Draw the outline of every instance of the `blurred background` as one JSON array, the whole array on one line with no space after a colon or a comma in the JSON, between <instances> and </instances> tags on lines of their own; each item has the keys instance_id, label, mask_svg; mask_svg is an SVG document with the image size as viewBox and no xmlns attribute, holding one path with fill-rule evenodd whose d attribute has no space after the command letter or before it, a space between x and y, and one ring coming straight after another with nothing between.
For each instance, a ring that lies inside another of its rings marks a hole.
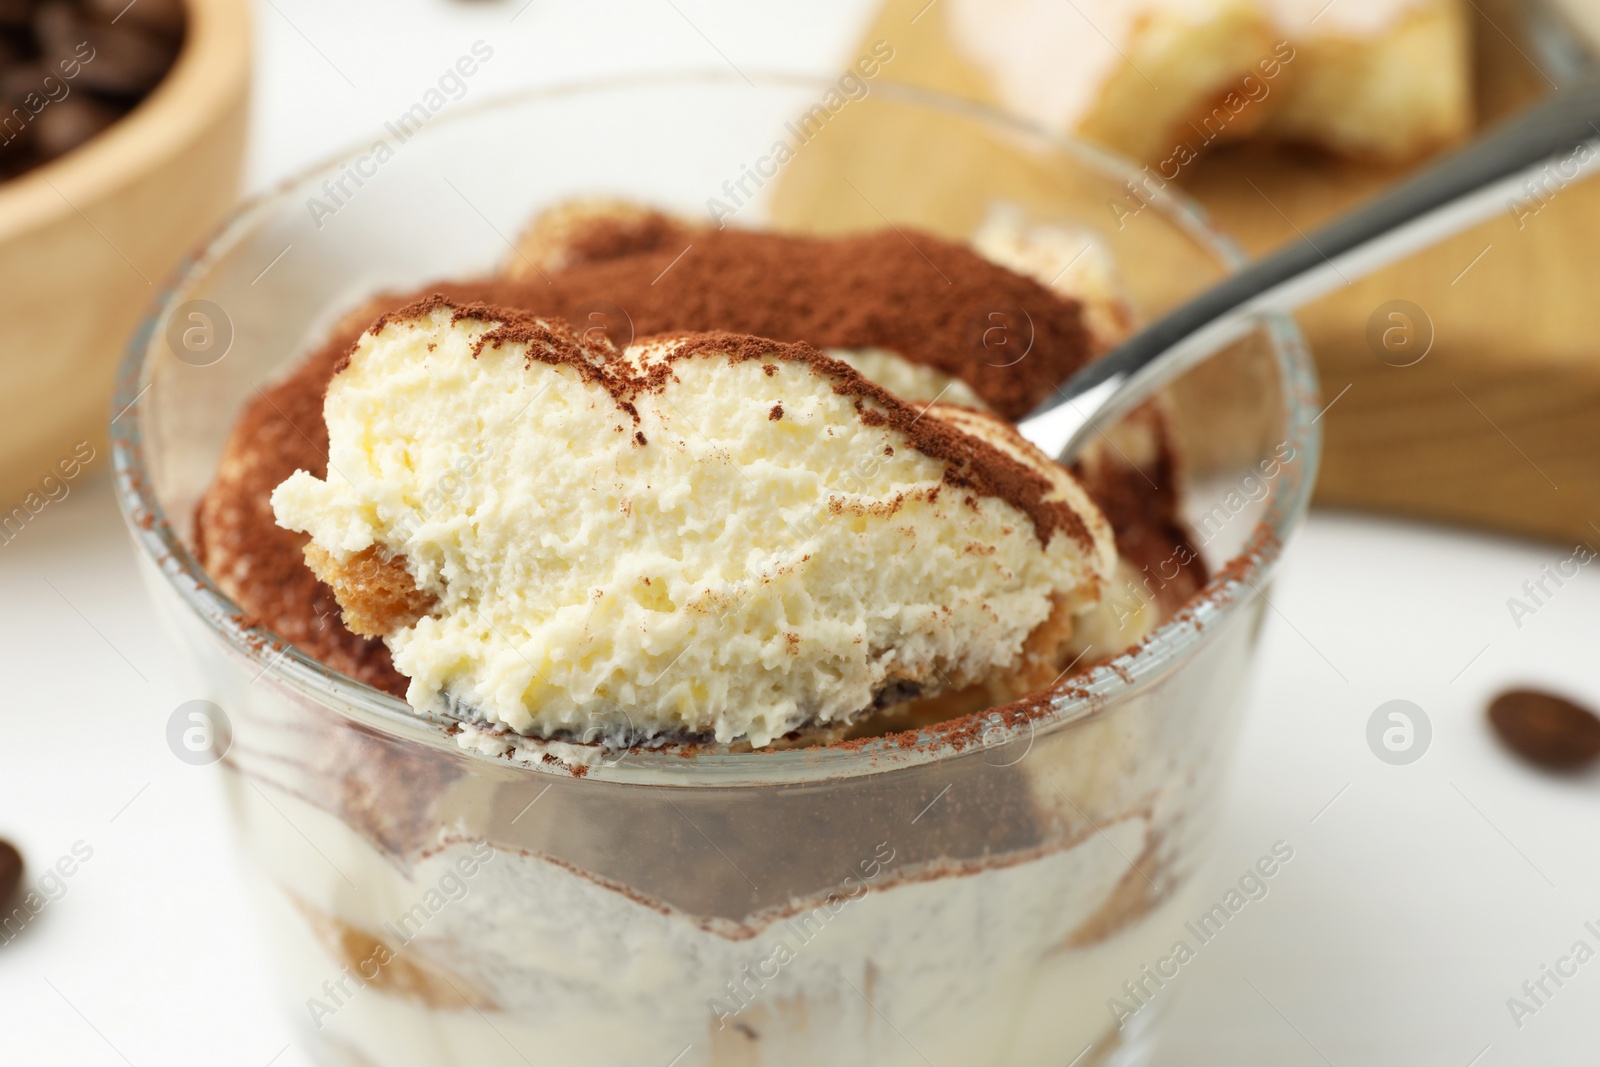
<instances>
[{"instance_id":1,"label":"blurred background","mask_svg":"<svg viewBox=\"0 0 1600 1067\"><path fill-rule=\"evenodd\" d=\"M696 0L561 4L540 0L213 0L48 4L0 2L0 85L13 117L0 119L0 648L0 837L16 844L49 905L0 946L0 1062L306 1065L276 1007L220 807L215 768L175 759L164 730L174 708L195 697L149 614L111 491L105 435L113 363L166 276L234 204L371 135L415 104L477 42L492 54L443 106L464 108L519 88L662 70L788 71L833 77L876 39L894 45L882 76L976 99L1136 158L1149 182L1106 209L1112 219L1169 182L1192 195L1252 254L1295 239L1502 117L1588 72L1597 5L1474 0L1416 0L1400 33L1372 34L1366 0L1220 1L1192 49L1134 48L1115 3L856 0L748 5ZM1321 369L1327 447L1316 512L1277 578L1228 816L1211 876L1218 894L1276 840L1296 853L1267 898L1200 955L1158 1064L1589 1064L1599 1033L1600 962L1583 968L1529 1017L1507 1003L1580 938L1600 945L1600 822L1600 771L1549 773L1508 751L1484 715L1495 694L1523 685L1600 706L1596 643L1600 579L1587 564L1600 540L1600 313L1593 295L1600 235L1600 188L1554 178L1515 198L1501 217L1323 300L1300 315ZM1157 120L1189 72L1199 70L1189 101L1216 118L1174 138ZM1404 752L1371 739L1397 707L1415 729ZM1576 558L1576 576L1547 577Z\"/></svg>"}]
</instances>

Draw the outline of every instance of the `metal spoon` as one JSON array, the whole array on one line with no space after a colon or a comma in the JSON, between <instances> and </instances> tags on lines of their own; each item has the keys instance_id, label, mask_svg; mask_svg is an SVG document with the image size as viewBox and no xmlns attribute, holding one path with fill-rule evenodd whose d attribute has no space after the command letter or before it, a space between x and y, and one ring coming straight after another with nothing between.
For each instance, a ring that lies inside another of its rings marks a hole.
<instances>
[{"instance_id":1,"label":"metal spoon","mask_svg":"<svg viewBox=\"0 0 1600 1067\"><path fill-rule=\"evenodd\" d=\"M1517 193L1526 202L1535 190L1541 202L1600 168L1600 78L1556 93L1480 139L1300 242L1246 268L1171 312L1080 371L1058 389L1055 396L1019 424L1021 433L1051 455L1069 460L1094 434L1197 364L1253 330L1264 313L1289 311L1379 268L1455 234L1507 207Z\"/></svg>"}]
</instances>

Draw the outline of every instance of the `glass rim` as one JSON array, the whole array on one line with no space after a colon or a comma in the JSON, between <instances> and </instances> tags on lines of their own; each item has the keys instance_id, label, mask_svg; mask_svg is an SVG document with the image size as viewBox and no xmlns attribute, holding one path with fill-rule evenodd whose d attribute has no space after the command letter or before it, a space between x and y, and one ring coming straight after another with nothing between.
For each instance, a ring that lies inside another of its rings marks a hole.
<instances>
[{"instance_id":1,"label":"glass rim","mask_svg":"<svg viewBox=\"0 0 1600 1067\"><path fill-rule=\"evenodd\" d=\"M1317 375L1303 336L1288 314L1263 314L1260 325L1280 377L1285 442L1295 450L1266 496L1266 509L1237 556L1217 567L1207 585L1177 614L1133 647L1089 669L1049 697L1047 710L1004 716L1005 704L954 721L994 716L979 742L944 723L918 729L911 745L895 734L836 745L731 753L631 749L587 769L586 780L692 787L787 785L879 774L986 750L1107 715L1177 670L1213 629L1256 594L1275 566L1286 542L1308 507L1320 450ZM377 732L500 766L535 773L570 773L562 764L516 763L457 745L458 721L413 710L406 702L339 673L249 619L196 561L156 497L145 461L141 406L161 335L156 328L211 263L280 207L290 192L333 172L367 149L370 138L349 145L242 201L163 281L119 360L109 428L117 500L136 544L182 600L233 653L296 694ZM828 89L838 80L778 71L731 72L705 69L588 79L503 93L439 116L419 136L490 113L561 98L646 88L710 86ZM1027 135L1064 154L1074 163L1120 183L1138 179L1137 166L1093 144L1044 130L1018 115L928 90L886 82L872 87L874 95ZM1168 185L1140 191L1148 205L1227 270L1236 270L1248 259L1193 200Z\"/></svg>"}]
</instances>

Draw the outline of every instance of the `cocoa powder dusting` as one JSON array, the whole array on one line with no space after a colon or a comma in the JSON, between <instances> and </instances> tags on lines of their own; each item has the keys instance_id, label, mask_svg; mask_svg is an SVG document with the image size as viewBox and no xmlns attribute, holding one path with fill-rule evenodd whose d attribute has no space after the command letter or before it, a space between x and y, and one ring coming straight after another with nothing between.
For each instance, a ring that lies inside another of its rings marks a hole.
<instances>
[{"instance_id":1,"label":"cocoa powder dusting","mask_svg":"<svg viewBox=\"0 0 1600 1067\"><path fill-rule=\"evenodd\" d=\"M1025 415L1091 356L1091 345L1078 303L984 259L964 246L911 229L822 238L730 229L684 231L665 226L619 227L611 240L599 223L593 232L575 239L582 252L571 266L548 277L434 283L390 302L396 307L437 291L461 306L477 302L563 318L601 301L617 304L630 318L635 336L717 330L825 347L882 347L966 381L997 412L1012 421ZM1000 366L983 341L995 313L1014 314L1019 307L1033 327L1029 355L1013 365ZM674 262L691 239L694 252Z\"/></svg>"},{"instance_id":2,"label":"cocoa powder dusting","mask_svg":"<svg viewBox=\"0 0 1600 1067\"><path fill-rule=\"evenodd\" d=\"M615 259L630 255L655 251L675 242L680 246L684 243L683 227L668 216L654 211L637 216L595 218L573 231L568 237L564 250L565 266L569 269L589 263Z\"/></svg>"},{"instance_id":3,"label":"cocoa powder dusting","mask_svg":"<svg viewBox=\"0 0 1600 1067\"><path fill-rule=\"evenodd\" d=\"M1122 462L1114 453L1104 453L1097 459L1082 460L1072 466L1073 474L1102 511L1112 527L1119 557L1139 573L1139 584L1151 596L1164 617L1170 617L1205 585L1209 577L1206 565L1181 518L1178 488L1184 482L1178 467L1176 448L1163 423L1156 422L1158 445L1154 459L1142 469Z\"/></svg>"},{"instance_id":4,"label":"cocoa powder dusting","mask_svg":"<svg viewBox=\"0 0 1600 1067\"><path fill-rule=\"evenodd\" d=\"M281 384L260 390L244 408L230 436L216 480L196 508L195 548L198 561L251 621L275 633L331 669L403 699L408 680L394 670L388 649L379 640L359 637L344 627L332 588L318 580L304 562L303 551L310 538L277 526L269 500L274 488L300 468L326 478L327 431L321 407L326 384L371 317L370 313L357 324L347 320Z\"/></svg>"}]
</instances>

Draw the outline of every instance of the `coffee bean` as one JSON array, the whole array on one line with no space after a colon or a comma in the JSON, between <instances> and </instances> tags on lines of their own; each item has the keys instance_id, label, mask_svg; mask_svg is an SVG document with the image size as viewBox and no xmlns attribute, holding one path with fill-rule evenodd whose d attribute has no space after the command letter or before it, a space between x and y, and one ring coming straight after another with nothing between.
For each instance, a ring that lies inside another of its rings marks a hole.
<instances>
[{"instance_id":1,"label":"coffee bean","mask_svg":"<svg viewBox=\"0 0 1600 1067\"><path fill-rule=\"evenodd\" d=\"M181 46L186 18L183 0L49 0L0 0L0 183L74 149L123 116L165 77Z\"/></svg>"},{"instance_id":2,"label":"coffee bean","mask_svg":"<svg viewBox=\"0 0 1600 1067\"><path fill-rule=\"evenodd\" d=\"M6 905L15 894L21 882L23 867L22 857L16 848L4 840L0 840L0 906Z\"/></svg>"},{"instance_id":3,"label":"coffee bean","mask_svg":"<svg viewBox=\"0 0 1600 1067\"><path fill-rule=\"evenodd\" d=\"M51 71L43 64L38 62L24 62L0 68L0 97L4 98L8 107L21 106L25 97L31 93L36 95L35 107L46 98L43 92L44 77Z\"/></svg>"},{"instance_id":4,"label":"coffee bean","mask_svg":"<svg viewBox=\"0 0 1600 1067\"><path fill-rule=\"evenodd\" d=\"M170 38L149 32L128 21L113 23L86 16L73 5L58 1L42 5L35 20L35 27L45 59L53 65L81 61L77 80L80 86L109 93L132 96L145 93L159 82L175 59L178 44Z\"/></svg>"},{"instance_id":5,"label":"coffee bean","mask_svg":"<svg viewBox=\"0 0 1600 1067\"><path fill-rule=\"evenodd\" d=\"M47 158L54 158L74 149L111 125L119 116L119 111L87 97L74 96L51 105L41 112L34 124L39 151Z\"/></svg>"},{"instance_id":6,"label":"coffee bean","mask_svg":"<svg viewBox=\"0 0 1600 1067\"><path fill-rule=\"evenodd\" d=\"M11 28L18 28L25 27L31 23L37 5L31 0L0 0L0 26Z\"/></svg>"},{"instance_id":7,"label":"coffee bean","mask_svg":"<svg viewBox=\"0 0 1600 1067\"><path fill-rule=\"evenodd\" d=\"M1493 700L1488 709L1488 717L1497 735L1506 746L1528 761L1550 770L1573 771L1581 769L1600 757L1600 718L1591 711L1561 697L1532 689L1517 689L1502 693Z\"/></svg>"},{"instance_id":8,"label":"coffee bean","mask_svg":"<svg viewBox=\"0 0 1600 1067\"><path fill-rule=\"evenodd\" d=\"M31 85L18 72L28 68L24 67L0 73L0 151L13 161L25 156L33 159L34 133L32 126L32 113L26 100Z\"/></svg>"},{"instance_id":9,"label":"coffee bean","mask_svg":"<svg viewBox=\"0 0 1600 1067\"><path fill-rule=\"evenodd\" d=\"M129 0L87 0L86 7L91 13L107 22L128 23L171 37L181 36L185 22L185 17L182 0L135 0L130 5Z\"/></svg>"}]
</instances>

